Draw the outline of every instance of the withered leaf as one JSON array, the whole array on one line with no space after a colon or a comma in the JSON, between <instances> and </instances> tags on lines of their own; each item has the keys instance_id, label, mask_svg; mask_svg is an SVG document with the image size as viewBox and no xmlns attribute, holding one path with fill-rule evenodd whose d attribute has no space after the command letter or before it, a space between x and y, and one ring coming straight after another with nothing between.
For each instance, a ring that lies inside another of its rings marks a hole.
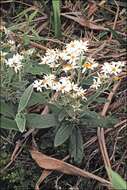
<instances>
[{"instance_id":1,"label":"withered leaf","mask_svg":"<svg viewBox=\"0 0 127 190\"><path fill-rule=\"evenodd\" d=\"M65 162L64 161L53 158L42 153L37 150L30 150L31 155L32 157L37 163L40 167L46 170L55 170L66 174L79 176L91 178L96 180L106 185L110 185L110 182L100 177L89 172L83 170L79 168Z\"/></svg>"}]
</instances>

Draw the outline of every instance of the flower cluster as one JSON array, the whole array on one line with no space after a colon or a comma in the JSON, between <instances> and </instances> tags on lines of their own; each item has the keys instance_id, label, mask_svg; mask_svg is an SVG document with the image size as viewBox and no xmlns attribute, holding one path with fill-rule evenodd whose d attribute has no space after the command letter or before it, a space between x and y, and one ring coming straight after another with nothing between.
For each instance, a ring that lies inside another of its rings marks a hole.
<instances>
[{"instance_id":1,"label":"flower cluster","mask_svg":"<svg viewBox=\"0 0 127 190\"><path fill-rule=\"evenodd\" d=\"M98 67L99 65L98 63L94 61L95 60L85 55L88 49L88 41L77 40L73 40L75 41L71 41L68 45L67 43L65 47L62 51L57 49L48 49L44 57L41 57L41 63L39 64L45 64L49 65L50 68L52 68L52 72L56 73L54 72L59 68L60 71L65 73L65 76L63 77L52 74L48 75L45 75L42 80L38 80L34 81L33 85L37 90L38 91L42 91L43 88L54 90L58 92L65 93L63 94L68 93L75 98L80 97L81 97L86 100L85 94L86 90L82 88L83 87L79 85L80 80L77 85L76 78L75 73L79 72L81 76L81 78L85 78L86 73L90 72ZM99 72L95 72L98 74L96 76L92 76L93 78L93 83L90 87L90 89L97 89L106 81L112 76L117 76L122 70L123 65L124 67L124 62L122 62L118 61L118 62L105 63L99 68ZM72 71L77 71L75 72Z\"/></svg>"},{"instance_id":2,"label":"flower cluster","mask_svg":"<svg viewBox=\"0 0 127 190\"><path fill-rule=\"evenodd\" d=\"M87 57L83 54L87 51L88 47L88 41L83 42L82 40L78 41L79 40L75 40L66 45L65 49L64 49L61 51L57 49L48 49L44 57L41 57L41 63L39 64L45 64L49 65L49 67L53 68L57 67L62 66L62 70L66 72L73 70L77 68L79 68L83 71L81 72L84 73L86 69L87 68L92 70L98 66L98 64L94 62L94 60L90 58L85 58ZM80 64L81 60L83 61L83 64Z\"/></svg>"},{"instance_id":3,"label":"flower cluster","mask_svg":"<svg viewBox=\"0 0 127 190\"><path fill-rule=\"evenodd\" d=\"M37 89L37 91L43 92L42 91L43 88L54 90L57 92L60 92L64 94L66 93L70 93L72 96L73 97L77 97L75 98L82 97L82 99L86 99L85 95L85 91L82 87L78 87L78 85L73 82L72 83L70 77L62 77L58 79L55 75L51 74L50 75L46 75L42 78L44 79L39 80L35 80L33 84L33 87Z\"/></svg>"},{"instance_id":4,"label":"flower cluster","mask_svg":"<svg viewBox=\"0 0 127 190\"><path fill-rule=\"evenodd\" d=\"M75 40L65 45L65 46L62 50L58 49L48 49L43 57L39 56L41 60L39 64L44 65L45 64L49 66L51 73L48 75L43 75L41 80L34 80L33 86L36 90L41 92L42 90L47 89L62 93L63 94L68 94L74 98L79 98L86 99L85 95L87 90L92 89L97 89L101 87L104 83L108 82L110 78L118 76L121 72L125 64L125 63L120 61L116 62L112 61L113 62L105 62L103 65L99 64L93 59L87 55L88 45L88 41L79 40ZM32 56L36 49L32 49L22 51L13 55L13 57L6 59L6 52L1 52L0 55L2 62L6 63L6 65L14 69L16 73L20 71L23 67L22 60L25 59L26 55ZM82 81L86 79L90 75L93 79L93 83L88 86L90 87L84 90ZM11 46L10 51L17 48L14 41L8 40L7 43ZM4 29L6 34L8 34L8 30Z\"/></svg>"}]
</instances>

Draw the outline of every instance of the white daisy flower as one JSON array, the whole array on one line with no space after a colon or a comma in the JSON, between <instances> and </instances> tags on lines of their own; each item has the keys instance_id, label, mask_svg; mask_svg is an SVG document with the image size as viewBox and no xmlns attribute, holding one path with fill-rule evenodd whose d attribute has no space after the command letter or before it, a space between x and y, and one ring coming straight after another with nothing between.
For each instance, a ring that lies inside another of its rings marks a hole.
<instances>
[{"instance_id":1,"label":"white daisy flower","mask_svg":"<svg viewBox=\"0 0 127 190\"><path fill-rule=\"evenodd\" d=\"M102 82L102 81L100 77L94 77L93 79L93 83L90 88L94 88L97 89L101 86Z\"/></svg>"},{"instance_id":2,"label":"white daisy flower","mask_svg":"<svg viewBox=\"0 0 127 190\"><path fill-rule=\"evenodd\" d=\"M102 67L102 71L101 72L105 74L103 75L112 75L113 74L117 76L121 71L122 73L122 67L124 66L124 62L118 61L119 62L114 62L112 61L111 63L105 62L103 66Z\"/></svg>"},{"instance_id":3,"label":"white daisy flower","mask_svg":"<svg viewBox=\"0 0 127 190\"><path fill-rule=\"evenodd\" d=\"M40 59L42 60L40 64L48 64L51 68L58 67L59 66L58 61L59 57L59 53L58 49L48 49L46 52L45 56L42 58Z\"/></svg>"},{"instance_id":4,"label":"white daisy flower","mask_svg":"<svg viewBox=\"0 0 127 190\"><path fill-rule=\"evenodd\" d=\"M61 91L63 93L70 92L72 89L72 84L70 80L70 77L61 77L57 86L56 91Z\"/></svg>"},{"instance_id":5,"label":"white daisy flower","mask_svg":"<svg viewBox=\"0 0 127 190\"><path fill-rule=\"evenodd\" d=\"M98 68L98 63L94 61L95 60L91 58L87 58L86 62L82 65L82 69L83 67L82 72L83 73L88 69L94 70L97 66Z\"/></svg>"},{"instance_id":6,"label":"white daisy flower","mask_svg":"<svg viewBox=\"0 0 127 190\"><path fill-rule=\"evenodd\" d=\"M22 62L23 56L21 56L21 55L17 53L18 54L13 55L13 57L8 59L7 61L6 59L6 63L9 67L13 68L16 73L21 70L21 69L23 66L21 60Z\"/></svg>"},{"instance_id":7,"label":"white daisy flower","mask_svg":"<svg viewBox=\"0 0 127 190\"><path fill-rule=\"evenodd\" d=\"M78 85L77 84L73 84L72 88L74 92L73 95L73 97L77 98L78 97L82 97L82 99L86 99L87 101L87 98L85 96L86 89L85 91L82 87L78 87Z\"/></svg>"},{"instance_id":8,"label":"white daisy flower","mask_svg":"<svg viewBox=\"0 0 127 190\"><path fill-rule=\"evenodd\" d=\"M73 41L72 41L68 44L66 46L66 51L71 54L71 53L75 53L79 55L82 53L87 51L88 49L88 41L83 42L82 40L75 40Z\"/></svg>"},{"instance_id":9,"label":"white daisy flower","mask_svg":"<svg viewBox=\"0 0 127 190\"><path fill-rule=\"evenodd\" d=\"M67 61L69 59L68 55L68 51L67 53L66 49L62 50L64 51L61 51L59 55L62 60Z\"/></svg>"},{"instance_id":10,"label":"white daisy flower","mask_svg":"<svg viewBox=\"0 0 127 190\"><path fill-rule=\"evenodd\" d=\"M36 90L42 92L43 84L42 85L43 80L35 80L33 84L33 88L36 88Z\"/></svg>"},{"instance_id":11,"label":"white daisy flower","mask_svg":"<svg viewBox=\"0 0 127 190\"><path fill-rule=\"evenodd\" d=\"M56 77L55 75L51 74L49 75L45 75L43 81L43 83L44 87L48 89L49 88L51 88L52 89L54 85Z\"/></svg>"},{"instance_id":12,"label":"white daisy flower","mask_svg":"<svg viewBox=\"0 0 127 190\"><path fill-rule=\"evenodd\" d=\"M80 55L74 52L71 53L66 51L65 49L64 51L60 53L60 56L62 60L67 61L68 61L68 63L75 65L76 65L76 64L80 57L78 56Z\"/></svg>"}]
</instances>

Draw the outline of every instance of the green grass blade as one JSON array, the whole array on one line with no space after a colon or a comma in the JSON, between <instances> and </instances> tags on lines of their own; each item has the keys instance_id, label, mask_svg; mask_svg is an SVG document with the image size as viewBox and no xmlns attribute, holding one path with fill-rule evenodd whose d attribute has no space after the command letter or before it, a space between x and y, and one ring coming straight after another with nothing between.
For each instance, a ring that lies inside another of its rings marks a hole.
<instances>
[{"instance_id":1,"label":"green grass blade","mask_svg":"<svg viewBox=\"0 0 127 190\"><path fill-rule=\"evenodd\" d=\"M54 23L53 21L54 27L55 38L56 36L57 38L61 36L61 25L60 10L60 0L52 0L53 11L53 15Z\"/></svg>"}]
</instances>

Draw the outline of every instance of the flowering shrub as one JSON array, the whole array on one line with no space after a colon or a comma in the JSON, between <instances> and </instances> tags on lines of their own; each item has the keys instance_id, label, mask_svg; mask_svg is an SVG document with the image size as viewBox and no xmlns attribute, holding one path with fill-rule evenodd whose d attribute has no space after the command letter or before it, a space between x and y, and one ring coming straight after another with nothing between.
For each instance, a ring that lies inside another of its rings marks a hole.
<instances>
[{"instance_id":1,"label":"flowering shrub","mask_svg":"<svg viewBox=\"0 0 127 190\"><path fill-rule=\"evenodd\" d=\"M68 140L69 144L69 150L71 155L75 161L81 161L83 154L83 141L80 129L86 127L110 127L114 124L115 120L112 115L105 118L101 117L92 107L93 103L95 104L99 102L104 103L106 99L102 95L105 90L109 89L112 83L117 79L119 79L119 75L124 67L125 63L120 61L116 62L112 61L111 63L106 62L102 64L97 63L95 60L88 56L87 50L90 42L81 40L75 40L65 45L64 49L47 49L45 55L43 56L34 49L25 50L25 48L13 41L9 41L9 31L4 28L2 34L1 55L1 80L2 94L1 103L2 107L1 112L1 126L5 128L18 130L22 132L29 128L48 128L53 127L55 139L54 142L55 146L59 146ZM34 107L40 104L44 106L43 107L47 105L49 109L49 113L45 115L37 114L36 108L32 114L29 108Z\"/></svg>"}]
</instances>

